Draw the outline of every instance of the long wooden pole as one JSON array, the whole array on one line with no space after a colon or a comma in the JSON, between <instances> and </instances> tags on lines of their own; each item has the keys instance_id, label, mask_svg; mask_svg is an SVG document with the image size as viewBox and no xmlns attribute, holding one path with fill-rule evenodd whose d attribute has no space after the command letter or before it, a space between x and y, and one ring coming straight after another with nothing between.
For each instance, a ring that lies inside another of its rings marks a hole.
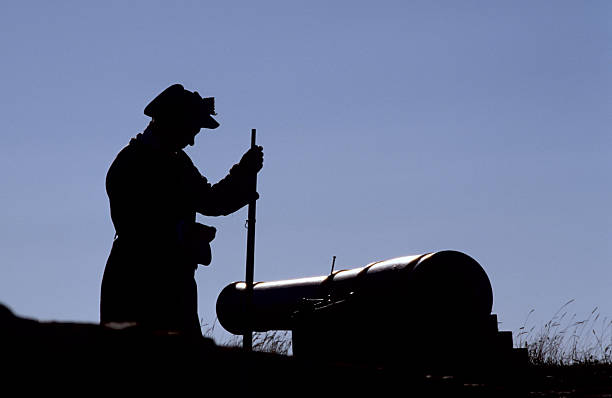
<instances>
[{"instance_id":1,"label":"long wooden pole","mask_svg":"<svg viewBox=\"0 0 612 398\"><path fill-rule=\"evenodd\" d=\"M243 348L248 351L252 351L252 320L252 316L254 272L254 258L255 242L256 200L252 200L248 205L247 236L246 272L245 280L246 284L245 310L248 329L243 336ZM251 129L251 148L255 148L256 133L256 129ZM253 178L252 188L255 193L257 189L257 175L255 174Z\"/></svg>"}]
</instances>

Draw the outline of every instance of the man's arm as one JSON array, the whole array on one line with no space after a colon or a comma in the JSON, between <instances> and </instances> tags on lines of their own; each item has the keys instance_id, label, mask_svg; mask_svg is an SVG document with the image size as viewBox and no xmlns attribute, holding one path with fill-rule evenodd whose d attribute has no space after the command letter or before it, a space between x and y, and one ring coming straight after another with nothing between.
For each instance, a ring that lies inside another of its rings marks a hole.
<instances>
[{"instance_id":1,"label":"man's arm","mask_svg":"<svg viewBox=\"0 0 612 398\"><path fill-rule=\"evenodd\" d=\"M216 184L212 185L203 177L201 182L197 200L197 206L196 211L204 215L213 216L228 215L238 210L246 205L257 193L250 190L249 178L252 174L248 174L241 170L239 164L233 166L228 175Z\"/></svg>"},{"instance_id":2,"label":"man's arm","mask_svg":"<svg viewBox=\"0 0 612 398\"><path fill-rule=\"evenodd\" d=\"M240 162L232 167L228 175L216 184L212 185L203 176L199 175L196 211L204 215L211 216L228 215L242 208L252 200L259 197L253 188L252 183L256 174L263 167L263 151L261 147L258 147L245 153Z\"/></svg>"}]
</instances>

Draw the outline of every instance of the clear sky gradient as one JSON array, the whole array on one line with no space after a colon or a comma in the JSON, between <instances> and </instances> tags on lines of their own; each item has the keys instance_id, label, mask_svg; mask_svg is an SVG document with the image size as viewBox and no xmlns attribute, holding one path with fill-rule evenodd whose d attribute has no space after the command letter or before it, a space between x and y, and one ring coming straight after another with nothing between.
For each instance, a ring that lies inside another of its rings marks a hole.
<instances>
[{"instance_id":1,"label":"clear sky gradient","mask_svg":"<svg viewBox=\"0 0 612 398\"><path fill-rule=\"evenodd\" d=\"M1 50L0 133L0 301L22 316L45 320L98 322L100 282L114 234L104 185L106 172L117 152L149 123L142 110L153 97L174 82L216 99L220 129L202 132L188 152L200 171L212 181L221 179L249 146L250 128L258 129L258 143L264 146L265 163L259 179L255 280L271 280L327 274L334 254L337 269L359 267L376 260L448 249L463 251L481 263L493 283L495 309L504 330L517 330L532 308L535 322L545 322L566 300L575 299L573 311L584 317L597 305L604 316L612 317L612 188L610 184L612 137L612 3L605 1L310 1L72 1L3 1L0 10ZM200 317L207 323L214 322L216 296L225 285L245 277L246 208L228 217L198 219L219 229L213 245L213 264L197 271Z\"/></svg>"}]
</instances>

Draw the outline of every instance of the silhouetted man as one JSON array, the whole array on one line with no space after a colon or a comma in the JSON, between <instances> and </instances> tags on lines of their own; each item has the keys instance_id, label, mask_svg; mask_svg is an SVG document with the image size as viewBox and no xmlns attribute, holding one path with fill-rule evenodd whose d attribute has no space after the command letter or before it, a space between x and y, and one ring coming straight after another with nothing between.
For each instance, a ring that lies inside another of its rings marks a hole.
<instances>
[{"instance_id":1,"label":"silhouetted man","mask_svg":"<svg viewBox=\"0 0 612 398\"><path fill-rule=\"evenodd\" d=\"M144 113L153 118L148 127L134 138L120 151L107 173L106 188L110 203L111 217L117 233L102 279L100 311L101 323L116 322L134 322L153 330L163 330L201 336L197 310L197 292L194 274L198 264L207 265L211 262L210 241L215 237L216 229L195 222L196 212L209 216L227 215L236 211L258 196L252 185L255 175L263 167L263 149L259 146L247 151L238 164L234 165L227 176L213 186L199 172L182 148L194 144L194 138L202 128L214 129L220 126L211 115L215 115L214 98L203 98L196 92L190 92L177 83L163 91L145 109Z\"/></svg>"}]
</instances>

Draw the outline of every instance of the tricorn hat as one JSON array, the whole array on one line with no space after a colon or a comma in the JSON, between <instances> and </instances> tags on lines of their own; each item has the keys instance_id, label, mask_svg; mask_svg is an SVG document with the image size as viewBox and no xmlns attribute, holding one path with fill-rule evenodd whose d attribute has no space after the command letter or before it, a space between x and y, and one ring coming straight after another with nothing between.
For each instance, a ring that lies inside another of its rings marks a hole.
<instances>
[{"instance_id":1,"label":"tricorn hat","mask_svg":"<svg viewBox=\"0 0 612 398\"><path fill-rule=\"evenodd\" d=\"M151 101L144 109L144 114L156 119L169 120L179 120L189 118L196 120L199 126L203 128L216 129L220 124L210 115L215 115L214 97L202 98L197 91L193 92L187 90L180 84L174 84L166 89Z\"/></svg>"}]
</instances>

